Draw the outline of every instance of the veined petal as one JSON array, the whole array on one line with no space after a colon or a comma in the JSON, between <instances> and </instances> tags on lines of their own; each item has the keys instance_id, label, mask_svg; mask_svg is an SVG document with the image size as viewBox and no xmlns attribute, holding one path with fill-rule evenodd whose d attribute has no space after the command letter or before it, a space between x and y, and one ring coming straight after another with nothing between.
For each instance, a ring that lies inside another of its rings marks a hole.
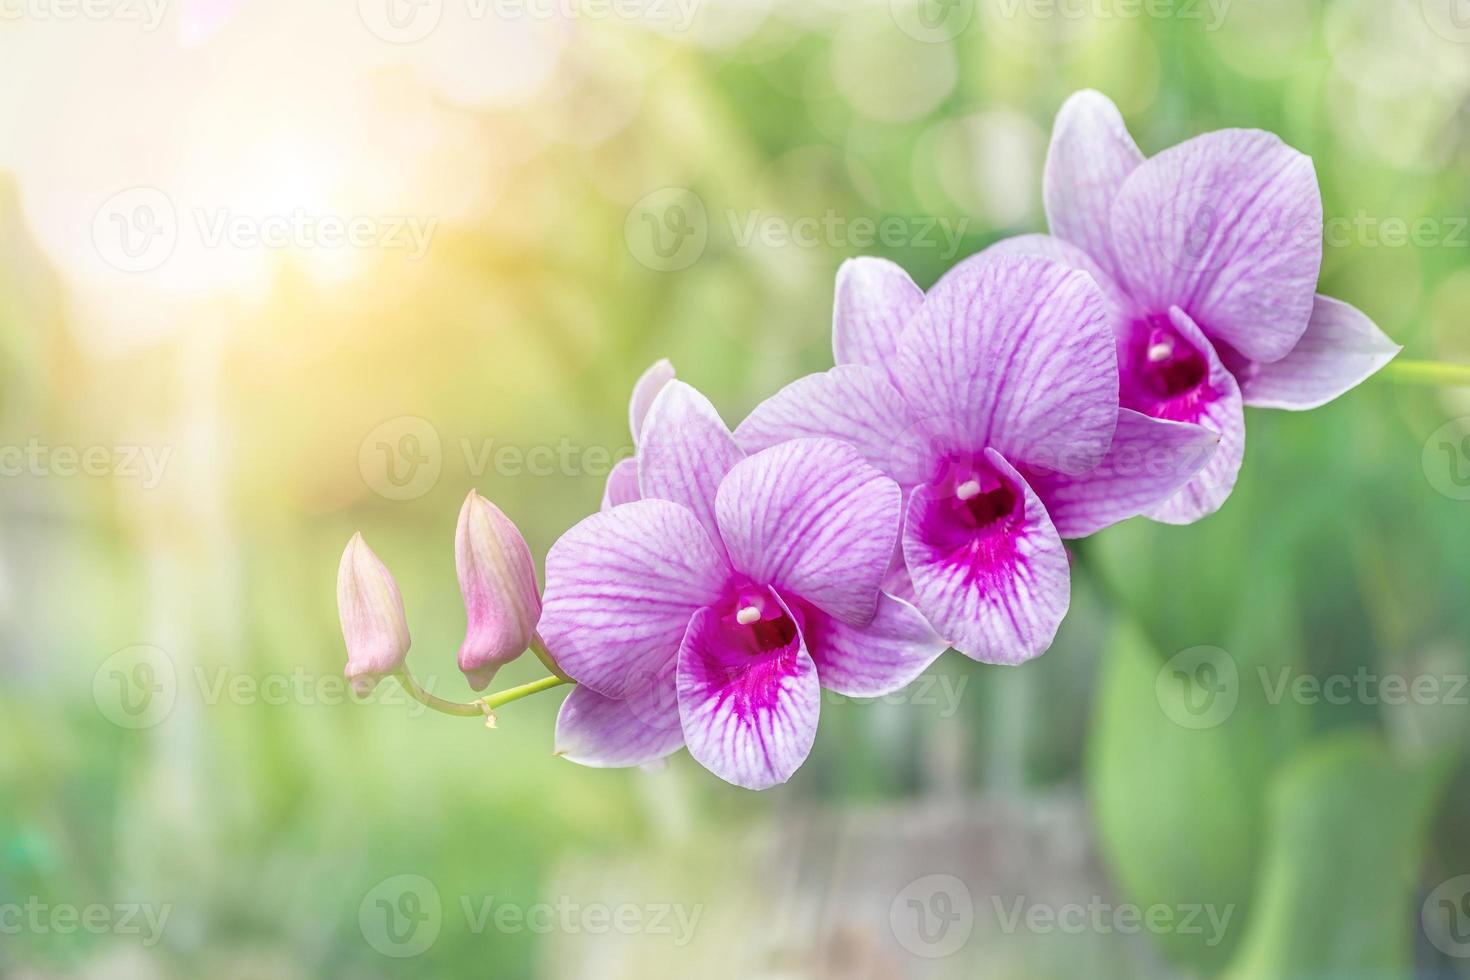
<instances>
[{"instance_id":1,"label":"veined petal","mask_svg":"<svg viewBox=\"0 0 1470 980\"><path fill-rule=\"evenodd\" d=\"M645 686L625 699L608 698L583 685L575 686L562 705L556 722L555 753L577 764L594 767L625 767L643 765L662 758L682 747L683 742L674 677L675 661L671 660L659 681Z\"/></svg>"},{"instance_id":2,"label":"veined petal","mask_svg":"<svg viewBox=\"0 0 1470 980\"><path fill-rule=\"evenodd\" d=\"M889 382L886 373L853 363L796 380L757 406L735 431L736 442L747 452L755 453L795 438L829 437L852 445L868 463L893 477L901 485L911 485L924 480L927 470L923 457L924 449L907 404Z\"/></svg>"},{"instance_id":3,"label":"veined petal","mask_svg":"<svg viewBox=\"0 0 1470 980\"><path fill-rule=\"evenodd\" d=\"M763 789L785 782L804 762L814 741L821 706L817 669L803 642L799 627L792 623L788 642L769 649L752 649L744 630L714 608L699 609L691 621L678 656L678 699L684 737L693 758L722 779L749 789Z\"/></svg>"},{"instance_id":4,"label":"veined petal","mask_svg":"<svg viewBox=\"0 0 1470 980\"><path fill-rule=\"evenodd\" d=\"M1032 471L1023 474L1045 507L1061 538L1083 538L1122 520L1147 512L1168 500L1204 467L1215 453L1221 436L1203 426L1157 419L1122 408L1112 447L1098 468L1081 477Z\"/></svg>"},{"instance_id":5,"label":"veined petal","mask_svg":"<svg viewBox=\"0 0 1470 980\"><path fill-rule=\"evenodd\" d=\"M803 615L803 632L822 687L849 697L881 697L902 689L914 680L948 648L948 643L939 636L912 604L884 593L879 598L877 613L868 627L852 627L812 607Z\"/></svg>"},{"instance_id":6,"label":"veined petal","mask_svg":"<svg viewBox=\"0 0 1470 980\"><path fill-rule=\"evenodd\" d=\"M1013 509L976 532L951 511L954 504L936 485L924 485L911 494L904 530L904 550L919 609L939 633L964 655L985 663L1016 664L1033 658L1048 649L1069 606L1069 568L1064 546L1042 502L1023 478L1000 454L991 449L985 458L1007 485Z\"/></svg>"},{"instance_id":7,"label":"veined petal","mask_svg":"<svg viewBox=\"0 0 1470 980\"><path fill-rule=\"evenodd\" d=\"M896 483L863 460L852 446L829 439L799 439L761 451L735 466L720 487L716 504L718 522L734 567L759 583L773 585L852 625L866 625L874 616L880 587L898 534L901 493Z\"/></svg>"},{"instance_id":8,"label":"veined petal","mask_svg":"<svg viewBox=\"0 0 1470 980\"><path fill-rule=\"evenodd\" d=\"M1174 305L1186 310L1207 335L1222 340L1251 360L1274 361L1286 356L1302 336L1310 319L1322 255L1322 206L1313 162L1269 132L1227 129L1188 140L1148 160L1128 178L1113 205L1112 230L1119 277L1127 291L1151 312L1162 313Z\"/></svg>"},{"instance_id":9,"label":"veined petal","mask_svg":"<svg viewBox=\"0 0 1470 980\"><path fill-rule=\"evenodd\" d=\"M676 380L668 382L654 400L644 424L638 451L639 484L641 497L671 501L681 505L696 515L706 528L717 547L723 548L714 516L715 497L721 482L732 467L745 457L724 422L706 397L687 384Z\"/></svg>"},{"instance_id":10,"label":"veined petal","mask_svg":"<svg viewBox=\"0 0 1470 980\"><path fill-rule=\"evenodd\" d=\"M655 398L666 385L675 378L675 370L669 359L660 359L645 370L635 383L629 404L629 421L632 438L635 446L639 443L644 423L649 410Z\"/></svg>"},{"instance_id":11,"label":"veined petal","mask_svg":"<svg viewBox=\"0 0 1470 980\"><path fill-rule=\"evenodd\" d=\"M1201 470L1176 494L1147 514L1151 519L1170 524L1189 524L1218 510L1233 490L1243 458L1245 441L1245 424L1241 394L1235 378L1223 365L1210 342L1188 316L1176 307L1170 311L1170 321L1178 332L1205 355L1207 362L1206 383L1201 386L1199 395L1179 405L1170 417L1180 421L1198 424L1219 434L1220 441L1215 453Z\"/></svg>"},{"instance_id":12,"label":"veined petal","mask_svg":"<svg viewBox=\"0 0 1470 980\"><path fill-rule=\"evenodd\" d=\"M718 600L728 579L729 567L695 516L682 506L661 500L641 500L588 517L568 531L552 547L546 559L546 582L539 633L562 668L574 679L609 697L624 697L673 660L694 610Z\"/></svg>"},{"instance_id":13,"label":"veined petal","mask_svg":"<svg viewBox=\"0 0 1470 980\"><path fill-rule=\"evenodd\" d=\"M1133 303L1113 276L1108 273L1083 249L1058 237L1040 234L1026 234L1004 239L990 246L984 252L1003 255L1030 256L1049 260L1086 273L1093 278L1100 288L1107 306L1109 320L1116 332L1135 315Z\"/></svg>"},{"instance_id":14,"label":"veined petal","mask_svg":"<svg viewBox=\"0 0 1470 980\"><path fill-rule=\"evenodd\" d=\"M858 257L844 262L837 272L833 319L833 346L835 363L864 365L886 373L896 353L898 339L909 319L921 305L924 294L903 269L889 260L872 257Z\"/></svg>"},{"instance_id":15,"label":"veined petal","mask_svg":"<svg viewBox=\"0 0 1470 980\"><path fill-rule=\"evenodd\" d=\"M600 510L605 511L624 503L628 503L641 499L638 484L638 466L636 458L629 457L617 462L608 474Z\"/></svg>"},{"instance_id":16,"label":"veined petal","mask_svg":"<svg viewBox=\"0 0 1470 980\"><path fill-rule=\"evenodd\" d=\"M942 450L975 452L992 447L1013 461L1080 475L1094 468L1106 454L1117 421L1118 371L1114 336L1101 290L1091 276L1040 258L984 252L957 265L932 288L901 340L896 369L898 388L910 406L925 407L921 423Z\"/></svg>"},{"instance_id":17,"label":"veined petal","mask_svg":"<svg viewBox=\"0 0 1470 980\"><path fill-rule=\"evenodd\" d=\"M1275 362L1245 364L1235 371L1246 406L1300 410L1319 407L1353 388L1382 368L1402 350L1368 316L1345 302L1318 295L1306 332L1287 356Z\"/></svg>"},{"instance_id":18,"label":"veined petal","mask_svg":"<svg viewBox=\"0 0 1470 980\"><path fill-rule=\"evenodd\" d=\"M1073 94L1058 111L1044 172L1043 193L1049 226L1053 234L1084 249L1110 274L1117 268L1110 230L1112 204L1126 180L1145 160L1114 103L1098 91L1086 90Z\"/></svg>"}]
</instances>

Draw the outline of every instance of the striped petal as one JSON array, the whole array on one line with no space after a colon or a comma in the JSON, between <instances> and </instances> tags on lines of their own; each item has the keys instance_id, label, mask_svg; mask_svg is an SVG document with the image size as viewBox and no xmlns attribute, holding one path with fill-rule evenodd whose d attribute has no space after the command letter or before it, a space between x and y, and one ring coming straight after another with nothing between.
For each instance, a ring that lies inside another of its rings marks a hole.
<instances>
[{"instance_id":1,"label":"striped petal","mask_svg":"<svg viewBox=\"0 0 1470 980\"><path fill-rule=\"evenodd\" d=\"M1046 472L1025 472L1025 478L1041 500L1062 539L1082 538L1135 515L1146 513L1170 499L1212 459L1221 436L1202 426L1157 419L1123 408L1112 446L1100 466L1081 478Z\"/></svg>"},{"instance_id":2,"label":"striped petal","mask_svg":"<svg viewBox=\"0 0 1470 980\"><path fill-rule=\"evenodd\" d=\"M625 697L674 659L693 611L718 599L729 576L728 566L695 516L683 507L663 500L641 500L588 517L564 534L548 552L542 615L538 629L553 656L572 678L611 698Z\"/></svg>"},{"instance_id":3,"label":"striped petal","mask_svg":"<svg viewBox=\"0 0 1470 980\"><path fill-rule=\"evenodd\" d=\"M1315 300L1311 320L1300 341L1284 359L1269 363L1252 363L1233 368L1246 406L1301 410L1322 406L1361 383L1391 361L1402 350L1369 317L1347 303L1319 295Z\"/></svg>"},{"instance_id":4,"label":"striped petal","mask_svg":"<svg viewBox=\"0 0 1470 980\"><path fill-rule=\"evenodd\" d=\"M881 371L858 365L841 365L831 370L799 379L758 405L735 431L736 442L747 452L757 452L793 439L817 437L836 439L852 445L868 463L893 477L901 485L911 485L926 479L928 468L923 445L909 407Z\"/></svg>"},{"instance_id":5,"label":"striped petal","mask_svg":"<svg viewBox=\"0 0 1470 980\"><path fill-rule=\"evenodd\" d=\"M1110 321L1116 331L1134 316L1134 305L1113 276L1080 247L1058 237L1040 234L1027 234L1004 239L987 248L985 253L1019 256L1030 256L1049 260L1086 273L1094 280L1102 291Z\"/></svg>"},{"instance_id":6,"label":"striped petal","mask_svg":"<svg viewBox=\"0 0 1470 980\"><path fill-rule=\"evenodd\" d=\"M802 618L804 635L822 687L849 697L881 697L902 689L914 680L949 647L911 603L885 593L880 594L877 613L867 627L853 627L814 608L806 609Z\"/></svg>"},{"instance_id":7,"label":"striped petal","mask_svg":"<svg viewBox=\"0 0 1470 980\"><path fill-rule=\"evenodd\" d=\"M678 702L684 737L692 757L725 781L750 789L763 789L785 782L805 760L814 741L821 706L817 669L788 610L777 603L770 613L768 632L758 637L726 611L708 607L695 613L680 649L678 661Z\"/></svg>"},{"instance_id":8,"label":"striped petal","mask_svg":"<svg viewBox=\"0 0 1470 980\"><path fill-rule=\"evenodd\" d=\"M616 463L608 475L600 509L605 511L624 503L629 503L640 499L638 483L638 467L636 458L626 458Z\"/></svg>"},{"instance_id":9,"label":"striped petal","mask_svg":"<svg viewBox=\"0 0 1470 980\"><path fill-rule=\"evenodd\" d=\"M644 423L637 455L640 493L644 499L662 499L681 505L697 516L718 547L720 539L714 516L715 497L721 482L732 467L744 457L724 422L706 397L684 382L669 381L654 399Z\"/></svg>"},{"instance_id":10,"label":"striped petal","mask_svg":"<svg viewBox=\"0 0 1470 980\"><path fill-rule=\"evenodd\" d=\"M1100 92L1083 90L1070 97L1057 114L1044 172L1043 195L1049 226L1054 235L1083 249L1110 275L1117 269L1110 230L1112 205L1127 178L1145 161L1115 104Z\"/></svg>"},{"instance_id":11,"label":"striped petal","mask_svg":"<svg viewBox=\"0 0 1470 980\"><path fill-rule=\"evenodd\" d=\"M1196 347L1206 360L1206 377L1194 392L1173 399L1156 407L1155 415L1202 426L1218 434L1220 439L1217 450L1202 469L1178 493L1147 513L1150 518L1168 524L1190 524L1218 510L1233 491L1244 455L1245 425L1241 392L1233 375L1224 367L1215 350L1198 326L1181 309L1170 310L1170 322L1184 340Z\"/></svg>"},{"instance_id":12,"label":"striped petal","mask_svg":"<svg viewBox=\"0 0 1470 980\"><path fill-rule=\"evenodd\" d=\"M803 439L786 442L756 454L735 466L720 488L716 505L719 526L735 568L757 582L777 587L850 624L866 625L875 614L880 586L888 567L899 526L901 493L893 481L862 460L851 446L828 439Z\"/></svg>"},{"instance_id":13,"label":"striped petal","mask_svg":"<svg viewBox=\"0 0 1470 980\"><path fill-rule=\"evenodd\" d=\"M996 449L1013 462L1077 474L1093 469L1105 455L1116 426L1118 375L1114 335L1101 291L1091 276L1039 258L984 252L959 264L933 287L900 342L896 373L899 390L911 407L923 406L921 422L940 453Z\"/></svg>"},{"instance_id":14,"label":"striped petal","mask_svg":"<svg viewBox=\"0 0 1470 980\"><path fill-rule=\"evenodd\" d=\"M629 412L629 420L631 435L635 446L639 443L646 417L656 397L668 383L675 379L675 369L669 360L661 359L646 369L636 382L630 399Z\"/></svg>"},{"instance_id":15,"label":"striped petal","mask_svg":"<svg viewBox=\"0 0 1470 980\"><path fill-rule=\"evenodd\" d=\"M945 485L927 484L911 494L904 531L904 552L919 609L941 635L963 654L986 663L1015 664L1036 657L1049 647L1069 605L1069 563L1059 535L1036 493L1001 455L992 450L985 453L987 490L977 495L956 495Z\"/></svg>"},{"instance_id":16,"label":"striped petal","mask_svg":"<svg viewBox=\"0 0 1470 980\"><path fill-rule=\"evenodd\" d=\"M555 754L576 763L593 767L626 767L648 764L672 753L684 745L674 678L674 664L671 660L658 683L650 683L624 699L608 698L585 686L576 686L562 704L556 723Z\"/></svg>"},{"instance_id":17,"label":"striped petal","mask_svg":"<svg viewBox=\"0 0 1470 980\"><path fill-rule=\"evenodd\" d=\"M873 257L860 257L845 261L837 272L833 320L833 348L835 364L863 365L886 373L891 367L897 349L898 339L909 319L921 305L924 294L903 269L891 261Z\"/></svg>"},{"instance_id":18,"label":"striped petal","mask_svg":"<svg viewBox=\"0 0 1470 980\"><path fill-rule=\"evenodd\" d=\"M1162 314L1175 305L1185 310L1209 337L1220 339L1251 360L1274 361L1285 357L1298 342L1310 321L1322 255L1322 202L1312 161L1270 133L1252 130L1227 130L1206 134L1171 148L1144 162L1126 181L1113 205L1111 221L1118 277L1128 292L1150 312Z\"/></svg>"}]
</instances>

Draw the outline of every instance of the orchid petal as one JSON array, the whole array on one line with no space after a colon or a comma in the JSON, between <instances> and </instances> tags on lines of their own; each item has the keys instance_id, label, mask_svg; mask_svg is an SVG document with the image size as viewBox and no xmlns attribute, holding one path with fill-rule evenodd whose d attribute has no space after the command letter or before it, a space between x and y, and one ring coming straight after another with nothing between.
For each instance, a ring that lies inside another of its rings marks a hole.
<instances>
[{"instance_id":1,"label":"orchid petal","mask_svg":"<svg viewBox=\"0 0 1470 980\"><path fill-rule=\"evenodd\" d=\"M927 476L923 449L908 406L881 371L858 365L841 365L823 373L806 376L790 384L757 406L735 431L736 442L747 452L756 452L795 438L830 437L851 444L867 462L893 477L903 486L920 482Z\"/></svg>"},{"instance_id":2,"label":"orchid petal","mask_svg":"<svg viewBox=\"0 0 1470 980\"><path fill-rule=\"evenodd\" d=\"M1107 272L1083 249L1058 237L1040 234L1027 234L1004 239L987 248L983 254L1030 256L1049 260L1086 273L1097 283L1107 304L1109 319L1116 332L1134 317L1134 304L1113 276Z\"/></svg>"},{"instance_id":3,"label":"orchid petal","mask_svg":"<svg viewBox=\"0 0 1470 980\"><path fill-rule=\"evenodd\" d=\"M645 370L635 383L629 405L629 422L632 437L635 447L639 442L646 417L656 397L669 382L675 379L675 370L669 359L660 359Z\"/></svg>"},{"instance_id":4,"label":"orchid petal","mask_svg":"<svg viewBox=\"0 0 1470 980\"><path fill-rule=\"evenodd\" d=\"M1322 205L1313 162L1269 132L1227 129L1188 140L1148 160L1127 180L1113 205L1111 224L1119 277L1130 294L1151 312L1161 313L1176 305L1185 310L1208 335L1222 340L1251 360L1274 361L1284 357L1299 341L1309 322L1322 256Z\"/></svg>"},{"instance_id":5,"label":"orchid petal","mask_svg":"<svg viewBox=\"0 0 1470 980\"><path fill-rule=\"evenodd\" d=\"M600 510L605 511L621 504L628 503L641 499L638 484L638 467L636 458L625 458L614 465L607 478Z\"/></svg>"},{"instance_id":6,"label":"orchid petal","mask_svg":"<svg viewBox=\"0 0 1470 980\"><path fill-rule=\"evenodd\" d=\"M854 626L866 625L874 616L878 594L899 530L901 493L896 483L862 460L853 447L828 439L797 439L766 449L736 465L720 487L716 507L718 523L734 567L760 583L773 585Z\"/></svg>"},{"instance_id":7,"label":"orchid petal","mask_svg":"<svg viewBox=\"0 0 1470 980\"><path fill-rule=\"evenodd\" d=\"M1091 89L1075 93L1063 104L1055 120L1043 177L1043 195L1049 225L1054 235L1078 246L1091 255L1110 275L1117 268L1110 231L1112 205L1127 178L1143 163L1145 158L1130 135L1119 110L1106 96Z\"/></svg>"},{"instance_id":8,"label":"orchid petal","mask_svg":"<svg viewBox=\"0 0 1470 980\"><path fill-rule=\"evenodd\" d=\"M807 610L803 619L803 633L823 687L849 697L881 697L902 689L914 680L948 648L948 643L939 636L912 604L887 594L880 594L877 612L870 625L860 628L850 626L813 608Z\"/></svg>"},{"instance_id":9,"label":"orchid petal","mask_svg":"<svg viewBox=\"0 0 1470 980\"><path fill-rule=\"evenodd\" d=\"M924 294L903 269L891 261L873 257L860 257L845 261L837 272L833 319L833 347L835 364L861 364L887 373L896 353L898 339L905 325L922 303Z\"/></svg>"},{"instance_id":10,"label":"orchid petal","mask_svg":"<svg viewBox=\"0 0 1470 980\"><path fill-rule=\"evenodd\" d=\"M1100 288L1089 275L1041 259L986 252L960 263L935 285L902 338L895 371L900 391L911 406L923 406L932 415L922 421L940 452L975 452L991 446L1013 461L1074 474L1086 473L1100 463L1111 441L1116 422L1118 375L1115 341Z\"/></svg>"},{"instance_id":11,"label":"orchid petal","mask_svg":"<svg viewBox=\"0 0 1470 980\"><path fill-rule=\"evenodd\" d=\"M985 539L950 540L945 533L938 490L933 484L920 487L911 494L904 531L905 557L914 584L917 608L960 653L985 663L1016 664L1033 658L1048 649L1069 605L1069 565L1063 544L1039 497L1002 455L990 449L985 458L1021 497L1020 513L1014 521L997 527Z\"/></svg>"},{"instance_id":12,"label":"orchid petal","mask_svg":"<svg viewBox=\"0 0 1470 980\"><path fill-rule=\"evenodd\" d=\"M676 380L668 383L653 401L644 424L638 451L639 484L641 497L666 500L682 505L697 516L717 546L722 546L714 515L715 497L721 482L732 467L745 457L724 422L707 398L689 385Z\"/></svg>"},{"instance_id":13,"label":"orchid petal","mask_svg":"<svg viewBox=\"0 0 1470 980\"><path fill-rule=\"evenodd\" d=\"M1326 404L1376 373L1402 350L1368 316L1345 302L1317 295L1310 323L1298 344L1280 361L1252 364L1236 372L1245 405L1258 407L1303 410Z\"/></svg>"},{"instance_id":14,"label":"orchid petal","mask_svg":"<svg viewBox=\"0 0 1470 980\"><path fill-rule=\"evenodd\" d=\"M1167 501L1208 463L1220 441L1220 435L1202 426L1153 418L1122 408L1112 447L1098 468L1079 478L1054 473L1028 472L1025 477L1043 503L1061 538L1083 538L1122 520L1144 513Z\"/></svg>"},{"instance_id":15,"label":"orchid petal","mask_svg":"<svg viewBox=\"0 0 1470 980\"><path fill-rule=\"evenodd\" d=\"M726 781L750 789L763 789L786 781L804 763L814 741L821 704L817 669L796 627L789 643L778 649L753 653L742 641L742 629L710 607L693 616L678 656L678 702L684 737L691 754L699 763Z\"/></svg>"},{"instance_id":16,"label":"orchid petal","mask_svg":"<svg viewBox=\"0 0 1470 980\"><path fill-rule=\"evenodd\" d=\"M625 697L675 657L692 612L719 599L728 576L728 566L695 516L682 506L660 500L641 500L588 517L568 531L552 547L546 559L546 583L539 632L557 662L571 677L609 697Z\"/></svg>"},{"instance_id":17,"label":"orchid petal","mask_svg":"<svg viewBox=\"0 0 1470 980\"><path fill-rule=\"evenodd\" d=\"M555 753L577 764L594 767L624 767L644 765L664 757L683 746L683 737L678 710L673 660L659 682L646 685L625 699L608 698L585 686L576 686L561 705L556 724Z\"/></svg>"},{"instance_id":18,"label":"orchid petal","mask_svg":"<svg viewBox=\"0 0 1470 980\"><path fill-rule=\"evenodd\" d=\"M1170 311L1171 323L1179 333L1206 356L1208 368L1202 396L1194 401L1189 411L1175 415L1176 420L1198 424L1219 434L1220 441L1215 453L1200 471L1178 493L1147 513L1151 519L1170 524L1190 524L1218 510L1233 490L1244 455L1245 425L1241 393L1233 375L1225 368L1204 334L1188 315L1176 307Z\"/></svg>"}]
</instances>

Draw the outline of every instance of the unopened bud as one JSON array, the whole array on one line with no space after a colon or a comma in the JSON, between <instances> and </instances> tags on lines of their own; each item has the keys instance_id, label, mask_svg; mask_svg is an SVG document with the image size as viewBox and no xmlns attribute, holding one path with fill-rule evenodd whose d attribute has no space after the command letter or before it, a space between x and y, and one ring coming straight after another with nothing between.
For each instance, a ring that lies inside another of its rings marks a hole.
<instances>
[{"instance_id":1,"label":"unopened bud","mask_svg":"<svg viewBox=\"0 0 1470 980\"><path fill-rule=\"evenodd\" d=\"M348 654L345 674L359 697L371 692L381 678L398 670L402 665L410 645L410 638L401 594L391 573L358 533L348 543L340 562L337 589L340 622Z\"/></svg>"},{"instance_id":2,"label":"unopened bud","mask_svg":"<svg viewBox=\"0 0 1470 980\"><path fill-rule=\"evenodd\" d=\"M456 534L456 564L467 617L467 633L459 653L458 664L475 690L487 687L499 667L516 659L531 645L542 608L531 551L514 523L488 500L472 491L461 509Z\"/></svg>"}]
</instances>

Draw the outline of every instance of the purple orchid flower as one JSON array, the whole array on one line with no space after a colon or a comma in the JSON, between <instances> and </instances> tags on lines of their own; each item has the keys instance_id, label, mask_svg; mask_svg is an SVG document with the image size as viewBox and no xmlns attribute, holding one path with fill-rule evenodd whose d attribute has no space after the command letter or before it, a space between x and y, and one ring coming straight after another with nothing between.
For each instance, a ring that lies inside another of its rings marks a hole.
<instances>
[{"instance_id":1,"label":"purple orchid flower","mask_svg":"<svg viewBox=\"0 0 1470 980\"><path fill-rule=\"evenodd\" d=\"M1221 435L1221 449L1194 481L1148 516L1168 523L1187 524L1219 509L1235 485L1245 446L1244 405L1299 410L1317 407L1346 392L1387 364L1401 350L1365 314L1340 301L1315 294L1322 256L1323 206L1312 161L1267 131L1237 129L1206 133L1145 160L1113 102L1094 90L1075 93L1058 113L1045 171L1044 196L1052 236L1031 235L1002 242L994 249L1013 254L1044 255L1090 273L1107 294L1120 368L1122 406L1159 418L1200 423Z\"/></svg>"},{"instance_id":2,"label":"purple orchid flower","mask_svg":"<svg viewBox=\"0 0 1470 980\"><path fill-rule=\"evenodd\" d=\"M926 295L895 264L879 259L852 259L839 270L834 315L835 369L796 381L762 404L737 428L737 442L752 452L799 437L842 438L897 481L907 497L899 574L909 587L894 584L960 652L980 661L1013 664L1038 656L1050 645L1069 603L1069 562L1061 539L1084 536L1159 504L1190 479L1212 454L1218 437L1199 426L1155 419L1118 407L1118 372L1104 296L1090 277L1050 260L983 253L954 266Z\"/></svg>"},{"instance_id":3,"label":"purple orchid flower","mask_svg":"<svg viewBox=\"0 0 1470 980\"><path fill-rule=\"evenodd\" d=\"M908 685L946 646L910 604L880 592L900 523L900 489L849 446L833 440L805 438L746 456L708 400L686 384L668 380L654 400L641 427L637 465L640 498L590 516L567 532L548 552L540 633L563 669L579 683L562 705L557 725L557 753L589 766L642 766L686 746L697 761L727 781L755 790L784 782L803 763L814 741L822 686L853 697L876 697Z\"/></svg>"}]
</instances>

